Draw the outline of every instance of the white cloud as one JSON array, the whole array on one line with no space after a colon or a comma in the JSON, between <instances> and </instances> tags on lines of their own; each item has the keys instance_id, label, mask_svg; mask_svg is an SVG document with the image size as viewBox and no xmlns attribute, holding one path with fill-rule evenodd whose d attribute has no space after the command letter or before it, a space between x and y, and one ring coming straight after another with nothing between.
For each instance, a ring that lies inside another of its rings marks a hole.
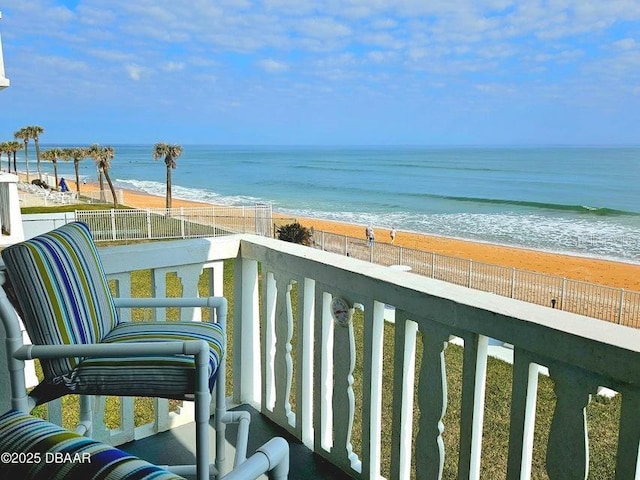
<instances>
[{"instance_id":1,"label":"white cloud","mask_svg":"<svg viewBox=\"0 0 640 480\"><path fill-rule=\"evenodd\" d=\"M90 66L85 62L67 58L62 56L42 56L38 55L31 58L30 61L36 63L49 72L49 76L62 76L69 75L69 73L88 72L91 70ZM55 71L55 75L51 74Z\"/></svg>"},{"instance_id":2,"label":"white cloud","mask_svg":"<svg viewBox=\"0 0 640 480\"><path fill-rule=\"evenodd\" d=\"M359 40L363 43L374 46L379 47L395 49L400 49L407 43L398 37L398 36L388 32L372 32L370 33L366 33L360 37L359 35Z\"/></svg>"},{"instance_id":3,"label":"white cloud","mask_svg":"<svg viewBox=\"0 0 640 480\"><path fill-rule=\"evenodd\" d=\"M289 70L288 64L271 59L263 59L258 62L258 64L265 72L272 73L281 73Z\"/></svg>"},{"instance_id":4,"label":"white cloud","mask_svg":"<svg viewBox=\"0 0 640 480\"><path fill-rule=\"evenodd\" d=\"M636 40L632 38L627 38L614 42L614 45L618 48L622 50L634 50L638 48L640 46Z\"/></svg>"},{"instance_id":5,"label":"white cloud","mask_svg":"<svg viewBox=\"0 0 640 480\"><path fill-rule=\"evenodd\" d=\"M367 58L373 62L381 64L386 63L392 62L397 58L397 54L395 52L387 51L382 51L376 50L378 51L372 51L367 54Z\"/></svg>"},{"instance_id":6,"label":"white cloud","mask_svg":"<svg viewBox=\"0 0 640 480\"><path fill-rule=\"evenodd\" d=\"M123 62L132 60L135 56L131 53L113 50L98 48L86 50L88 54L98 59L109 61L118 62L122 63Z\"/></svg>"},{"instance_id":7,"label":"white cloud","mask_svg":"<svg viewBox=\"0 0 640 480\"><path fill-rule=\"evenodd\" d=\"M169 72L181 71L185 68L185 64L181 62L177 62L169 61L170 62L165 62L162 66L162 70Z\"/></svg>"},{"instance_id":8,"label":"white cloud","mask_svg":"<svg viewBox=\"0 0 640 480\"><path fill-rule=\"evenodd\" d=\"M518 90L511 85L502 84L498 83L488 83L484 84L479 84L475 85L475 89L479 92L488 95L501 96L503 97L515 94L516 92Z\"/></svg>"},{"instance_id":9,"label":"white cloud","mask_svg":"<svg viewBox=\"0 0 640 480\"><path fill-rule=\"evenodd\" d=\"M127 64L129 65L125 65L125 69L130 79L134 80L135 81L139 81L141 78L143 73L146 69L145 68L135 64Z\"/></svg>"},{"instance_id":10,"label":"white cloud","mask_svg":"<svg viewBox=\"0 0 640 480\"><path fill-rule=\"evenodd\" d=\"M299 24L298 31L304 35L316 38L331 39L345 37L351 34L352 30L345 24L328 17L316 17L302 20Z\"/></svg>"}]
</instances>

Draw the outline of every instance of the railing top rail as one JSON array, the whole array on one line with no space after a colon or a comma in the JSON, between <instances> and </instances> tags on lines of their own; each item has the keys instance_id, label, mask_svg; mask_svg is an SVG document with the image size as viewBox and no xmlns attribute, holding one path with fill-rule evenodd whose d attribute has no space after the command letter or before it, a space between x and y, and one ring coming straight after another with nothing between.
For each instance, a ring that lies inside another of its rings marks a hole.
<instances>
[{"instance_id":1,"label":"railing top rail","mask_svg":"<svg viewBox=\"0 0 640 480\"><path fill-rule=\"evenodd\" d=\"M0 172L0 183L18 183L19 179L17 175L11 174L4 172Z\"/></svg>"},{"instance_id":2,"label":"railing top rail","mask_svg":"<svg viewBox=\"0 0 640 480\"><path fill-rule=\"evenodd\" d=\"M105 247L100 247L100 253L107 274L115 274L151 268L168 268L174 266L180 266L234 258L238 255L241 235L229 235L216 238L204 238L173 240L158 242L151 242ZM121 261L124 257L127 261Z\"/></svg>"}]
</instances>

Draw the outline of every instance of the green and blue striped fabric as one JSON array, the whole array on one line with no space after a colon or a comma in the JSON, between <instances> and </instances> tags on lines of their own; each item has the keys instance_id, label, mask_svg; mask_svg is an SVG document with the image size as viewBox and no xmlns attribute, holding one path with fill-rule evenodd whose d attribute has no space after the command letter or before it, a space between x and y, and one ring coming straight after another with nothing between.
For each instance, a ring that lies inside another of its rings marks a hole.
<instances>
[{"instance_id":1,"label":"green and blue striped fabric","mask_svg":"<svg viewBox=\"0 0 640 480\"><path fill-rule=\"evenodd\" d=\"M173 356L127 357L106 358L93 357L83 360L77 370L77 391L88 394L99 395L122 395L123 389L129 396L148 396L192 400L195 386L195 361L192 355L172 355ZM220 325L203 322L126 322L117 326L104 338L103 343L118 343L199 340L205 340L209 346L209 388L213 388L220 360L224 351L224 333Z\"/></svg>"},{"instance_id":2,"label":"green and blue striped fabric","mask_svg":"<svg viewBox=\"0 0 640 480\"><path fill-rule=\"evenodd\" d=\"M22 480L91 480L95 479L108 480L178 480L183 478L131 455L118 449L66 430L56 425L16 410L11 410L0 416L0 451L4 457L0 465L0 478Z\"/></svg>"},{"instance_id":3,"label":"green and blue striped fabric","mask_svg":"<svg viewBox=\"0 0 640 480\"><path fill-rule=\"evenodd\" d=\"M120 322L99 256L87 224L74 222L45 234L9 247L1 252L21 308L26 329L33 343L42 345L146 342L204 340L209 344L209 387L213 388L219 364L224 354L224 331L219 324L202 322ZM46 401L66 393L164 397L175 399L192 399L195 383L195 360L193 356L175 355L141 357L131 356L112 358L92 357L42 361L45 380L38 388L38 401Z\"/></svg>"},{"instance_id":4,"label":"green and blue striped fabric","mask_svg":"<svg viewBox=\"0 0 640 480\"><path fill-rule=\"evenodd\" d=\"M33 343L43 345L77 344L98 343L118 322L117 314L101 261L87 225L80 222L72 222L47 233L8 247L2 251L2 256L21 308L26 329ZM72 372L80 362L80 358L64 358L41 362L46 378L53 383L68 383Z\"/></svg>"}]
</instances>

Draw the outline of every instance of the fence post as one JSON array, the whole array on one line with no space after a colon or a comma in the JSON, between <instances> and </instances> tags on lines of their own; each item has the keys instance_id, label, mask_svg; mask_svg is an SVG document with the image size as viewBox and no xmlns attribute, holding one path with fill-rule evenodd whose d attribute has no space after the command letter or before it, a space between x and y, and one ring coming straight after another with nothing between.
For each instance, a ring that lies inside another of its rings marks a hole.
<instances>
[{"instance_id":1,"label":"fence post","mask_svg":"<svg viewBox=\"0 0 640 480\"><path fill-rule=\"evenodd\" d=\"M561 296L560 309L564 311L565 300L566 296L566 277L562 277L561 292Z\"/></svg>"},{"instance_id":2,"label":"fence post","mask_svg":"<svg viewBox=\"0 0 640 480\"><path fill-rule=\"evenodd\" d=\"M619 311L618 314L618 324L622 324L623 300L624 302L624 288L621 288L620 291Z\"/></svg>"},{"instance_id":3,"label":"fence post","mask_svg":"<svg viewBox=\"0 0 640 480\"><path fill-rule=\"evenodd\" d=\"M346 234L344 237L344 254L345 256L349 256L348 243L348 238L349 238Z\"/></svg>"},{"instance_id":4,"label":"fence post","mask_svg":"<svg viewBox=\"0 0 640 480\"><path fill-rule=\"evenodd\" d=\"M112 240L116 241L116 233L115 214L115 210L112 208L110 211L111 218L112 236Z\"/></svg>"},{"instance_id":5,"label":"fence post","mask_svg":"<svg viewBox=\"0 0 640 480\"><path fill-rule=\"evenodd\" d=\"M403 247L399 246L395 248L399 249L398 250L398 263L399 265L403 265Z\"/></svg>"},{"instance_id":6,"label":"fence post","mask_svg":"<svg viewBox=\"0 0 640 480\"><path fill-rule=\"evenodd\" d=\"M515 298L515 283L516 271L515 267L512 267L511 284L511 293L510 298Z\"/></svg>"},{"instance_id":7,"label":"fence post","mask_svg":"<svg viewBox=\"0 0 640 480\"><path fill-rule=\"evenodd\" d=\"M147 225L147 231L148 239L151 239L152 237L151 218L151 213L150 209L147 209L146 213Z\"/></svg>"},{"instance_id":8,"label":"fence post","mask_svg":"<svg viewBox=\"0 0 640 480\"><path fill-rule=\"evenodd\" d=\"M431 252L431 278L435 278L435 259L436 257L434 252Z\"/></svg>"},{"instance_id":9,"label":"fence post","mask_svg":"<svg viewBox=\"0 0 640 480\"><path fill-rule=\"evenodd\" d=\"M471 288L472 281L472 277L473 269L472 271L473 264L473 260L471 259L469 259L468 272L468 280L467 284L468 288Z\"/></svg>"},{"instance_id":10,"label":"fence post","mask_svg":"<svg viewBox=\"0 0 640 480\"><path fill-rule=\"evenodd\" d=\"M181 237L183 239L185 239L185 221L183 207L180 207L179 210L180 223Z\"/></svg>"}]
</instances>

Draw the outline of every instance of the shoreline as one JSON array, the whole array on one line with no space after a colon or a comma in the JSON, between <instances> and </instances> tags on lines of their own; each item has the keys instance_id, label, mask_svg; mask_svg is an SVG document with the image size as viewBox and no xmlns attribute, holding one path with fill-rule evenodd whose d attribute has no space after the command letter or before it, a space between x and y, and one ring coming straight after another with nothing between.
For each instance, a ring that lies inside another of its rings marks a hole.
<instances>
[{"instance_id":1,"label":"shoreline","mask_svg":"<svg viewBox=\"0 0 640 480\"><path fill-rule=\"evenodd\" d=\"M514 268L617 288L640 291L640 265L626 262L530 249L421 233L408 231L398 230L394 245L490 264ZM365 226L332 220L304 217L295 217L275 212L276 217L287 218L294 218L307 228L313 227L317 231L322 231L364 239ZM125 205L135 208L165 208L165 197L144 192L118 187L123 193L123 201ZM171 203L175 207L200 207L213 205L212 203L173 198ZM374 226L377 243L390 243L389 229ZM90 182L81 186L81 191L98 191L98 183ZM70 189L75 192L75 183L68 181Z\"/></svg>"}]
</instances>

